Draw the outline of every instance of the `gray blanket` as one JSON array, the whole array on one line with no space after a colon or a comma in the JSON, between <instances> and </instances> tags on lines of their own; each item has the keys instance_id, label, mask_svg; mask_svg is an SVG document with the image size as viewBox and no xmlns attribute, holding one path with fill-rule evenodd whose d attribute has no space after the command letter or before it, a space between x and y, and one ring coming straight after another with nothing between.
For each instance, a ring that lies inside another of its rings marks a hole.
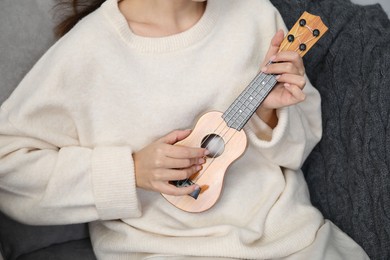
<instances>
[{"instance_id":1,"label":"gray blanket","mask_svg":"<svg viewBox=\"0 0 390 260\"><path fill-rule=\"evenodd\" d=\"M379 5L369 6L360 6L352 4L349 0L271 0L281 13L289 29L304 10L320 16L330 30L304 58L307 73L311 81L321 94L323 115L323 138L310 155L304 165L304 171L309 187L313 204L320 209L326 218L330 219L362 246L372 259L390 259L390 54L390 21Z\"/></svg>"}]
</instances>

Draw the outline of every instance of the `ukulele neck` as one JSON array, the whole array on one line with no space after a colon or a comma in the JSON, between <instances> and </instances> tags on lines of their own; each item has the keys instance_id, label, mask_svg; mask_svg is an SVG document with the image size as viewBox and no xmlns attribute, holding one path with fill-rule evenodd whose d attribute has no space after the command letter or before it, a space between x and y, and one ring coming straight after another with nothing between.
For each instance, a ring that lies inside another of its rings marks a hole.
<instances>
[{"instance_id":1,"label":"ukulele neck","mask_svg":"<svg viewBox=\"0 0 390 260\"><path fill-rule=\"evenodd\" d=\"M224 113L222 117L228 126L239 131L242 129L256 111L257 109L270 92L277 82L275 75L271 74L267 74L260 72L251 82L246 88L236 99Z\"/></svg>"},{"instance_id":2,"label":"ukulele neck","mask_svg":"<svg viewBox=\"0 0 390 260\"><path fill-rule=\"evenodd\" d=\"M258 74L234 102L230 106L223 115L222 117L229 127L240 131L249 120L275 85L277 82L275 75L262 73ZM322 22L320 17L304 12L298 21L294 25L286 37L285 37L280 46L279 51L295 51L302 57L306 54L309 49L321 38L328 29Z\"/></svg>"}]
</instances>

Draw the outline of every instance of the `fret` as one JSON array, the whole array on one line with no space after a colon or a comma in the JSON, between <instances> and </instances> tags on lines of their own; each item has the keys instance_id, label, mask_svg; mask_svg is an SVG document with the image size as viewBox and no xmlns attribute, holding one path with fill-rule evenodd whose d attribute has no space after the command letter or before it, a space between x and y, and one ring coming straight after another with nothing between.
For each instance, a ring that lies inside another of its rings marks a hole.
<instances>
[{"instance_id":1,"label":"fret","mask_svg":"<svg viewBox=\"0 0 390 260\"><path fill-rule=\"evenodd\" d=\"M216 202L220 195L222 190L222 186L227 167L243 154L248 143L245 131L240 131L276 84L277 82L275 75L260 73L256 76L222 116L220 112L215 111L204 114L198 121L195 127L189 136L174 144L189 147L200 147L208 149L210 152L204 165L201 170L184 180L174 181L169 182L176 187L181 187L196 184L201 188L187 196L177 196L162 194L170 203L178 208L188 212L202 212L212 207ZM321 21L319 17L311 15L305 12L291 30L280 46L279 51L296 51L299 55L303 56L328 29Z\"/></svg>"},{"instance_id":2,"label":"fret","mask_svg":"<svg viewBox=\"0 0 390 260\"><path fill-rule=\"evenodd\" d=\"M259 73L247 87L225 112L222 117L228 126L239 131L241 130L275 85L277 81L275 75ZM302 57L306 54L309 49L317 42L328 29L322 22L320 17L304 12L300 19L294 25L281 44L279 51L295 51Z\"/></svg>"},{"instance_id":3,"label":"fret","mask_svg":"<svg viewBox=\"0 0 390 260\"><path fill-rule=\"evenodd\" d=\"M225 112L222 117L225 121L228 126L237 130L240 131L249 120L263 101L270 91L275 85L277 81L274 75L271 74L259 73L246 88L237 98Z\"/></svg>"}]
</instances>

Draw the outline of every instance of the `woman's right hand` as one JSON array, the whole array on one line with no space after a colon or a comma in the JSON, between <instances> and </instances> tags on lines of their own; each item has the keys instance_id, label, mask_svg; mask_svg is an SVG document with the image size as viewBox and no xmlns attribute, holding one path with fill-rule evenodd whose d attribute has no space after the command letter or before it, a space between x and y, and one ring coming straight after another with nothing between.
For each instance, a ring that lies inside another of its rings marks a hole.
<instances>
[{"instance_id":1,"label":"woman's right hand","mask_svg":"<svg viewBox=\"0 0 390 260\"><path fill-rule=\"evenodd\" d=\"M186 179L201 169L201 166L205 161L204 157L209 153L206 149L202 148L187 147L173 144L184 139L191 133L191 130L178 130L172 132L147 146L141 150L133 154L135 169L135 174L137 187L162 193L169 195L176 195L176 196L189 194L200 187L196 185L192 185L187 187L177 187L171 184L170 181L181 180Z\"/></svg>"}]
</instances>

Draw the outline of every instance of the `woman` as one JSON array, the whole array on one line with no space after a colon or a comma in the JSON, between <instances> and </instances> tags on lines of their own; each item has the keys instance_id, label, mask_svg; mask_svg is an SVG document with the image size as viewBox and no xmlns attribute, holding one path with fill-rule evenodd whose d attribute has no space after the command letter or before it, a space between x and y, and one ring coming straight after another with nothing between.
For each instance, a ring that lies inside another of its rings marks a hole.
<instances>
[{"instance_id":1,"label":"woman","mask_svg":"<svg viewBox=\"0 0 390 260\"><path fill-rule=\"evenodd\" d=\"M320 213L311 205L300 166L321 136L320 99L318 93L305 79L302 59L294 52L277 52L283 36L284 25L278 13L267 0L210 0L206 2L185 0L108 0L95 2L80 15L66 20L60 28L63 32L72 27L39 61L0 109L0 209L18 220L32 224L60 224L90 222L91 239L98 259L187 259L191 257L202 259L368 259L359 246L330 222L324 220ZM278 83L244 128L248 138L248 146L241 158L231 165L225 175L224 190L216 204L208 210L200 213L187 213L170 204L160 193L175 196L190 194L201 189L195 184L179 188L172 181L185 179L199 171L208 159L209 149L173 145L189 136L192 127L199 116L211 110L225 111L260 69L265 73L277 74Z\"/></svg>"}]
</instances>

